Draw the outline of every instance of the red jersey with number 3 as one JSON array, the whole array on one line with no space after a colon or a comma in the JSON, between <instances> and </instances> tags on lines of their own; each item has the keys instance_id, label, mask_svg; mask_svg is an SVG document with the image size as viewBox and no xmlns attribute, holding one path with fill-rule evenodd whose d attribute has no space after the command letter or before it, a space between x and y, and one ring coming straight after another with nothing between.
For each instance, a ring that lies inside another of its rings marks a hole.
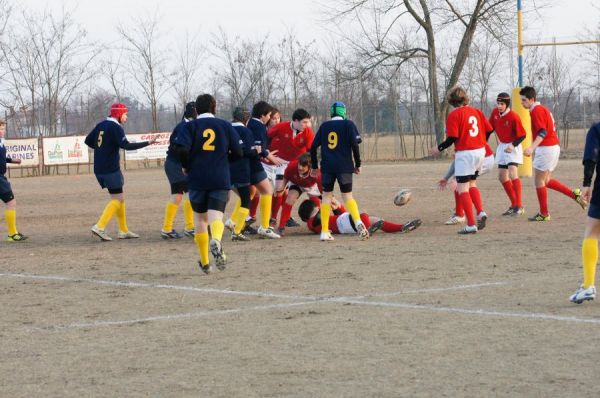
<instances>
[{"instance_id":1,"label":"red jersey with number 3","mask_svg":"<svg viewBox=\"0 0 600 398\"><path fill-rule=\"evenodd\" d=\"M532 134L533 140L537 139L538 134L541 129L545 129L547 133L546 137L542 141L539 146L553 146L559 144L559 140L557 135L553 116L549 109L537 102L530 111Z\"/></svg>"},{"instance_id":2,"label":"red jersey with number 3","mask_svg":"<svg viewBox=\"0 0 600 398\"><path fill-rule=\"evenodd\" d=\"M454 144L455 146L455 151L473 150L477 149L484 148L486 144L486 133L492 131L493 129L486 117L480 110L469 106L462 106L451 111L448 116L446 123L446 133L448 137L453 137L457 139Z\"/></svg>"},{"instance_id":3,"label":"red jersey with number 3","mask_svg":"<svg viewBox=\"0 0 600 398\"><path fill-rule=\"evenodd\" d=\"M498 108L494 108L489 120L496 133L499 141L506 144L514 142L518 138L525 137L526 133L523 126L520 118L517 113L512 110L509 110L503 114L500 114Z\"/></svg>"}]
</instances>

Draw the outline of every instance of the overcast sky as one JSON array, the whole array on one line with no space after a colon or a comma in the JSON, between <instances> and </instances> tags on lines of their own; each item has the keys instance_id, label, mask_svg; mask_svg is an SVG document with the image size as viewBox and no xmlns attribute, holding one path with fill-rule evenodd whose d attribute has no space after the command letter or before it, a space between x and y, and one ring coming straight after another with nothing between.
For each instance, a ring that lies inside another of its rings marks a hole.
<instances>
[{"instance_id":1,"label":"overcast sky","mask_svg":"<svg viewBox=\"0 0 600 398\"><path fill-rule=\"evenodd\" d=\"M330 30L336 31L330 24L323 22L325 18L317 0L166 0L64 0L67 9L76 8L75 17L87 30L93 39L104 41L108 38L117 39L114 27L118 21L127 21L129 16L158 9L164 18L164 29L169 32L169 36L176 37L186 29L208 34L222 25L229 34L261 37L268 33L275 38L280 37L289 27L293 27L301 39L306 40L314 39L321 41L331 37ZM550 40L554 35L559 40L576 39L587 27L591 28L600 21L600 9L591 7L593 3L600 7L600 0L550 0L551 7L543 10L540 15L528 13L525 18L526 25L525 40L536 38L541 33L545 39ZM46 7L60 9L63 3L59 0L20 0L17 2L30 9L42 9ZM531 10L535 0L523 0L525 10ZM327 2L328 6L336 3Z\"/></svg>"}]
</instances>

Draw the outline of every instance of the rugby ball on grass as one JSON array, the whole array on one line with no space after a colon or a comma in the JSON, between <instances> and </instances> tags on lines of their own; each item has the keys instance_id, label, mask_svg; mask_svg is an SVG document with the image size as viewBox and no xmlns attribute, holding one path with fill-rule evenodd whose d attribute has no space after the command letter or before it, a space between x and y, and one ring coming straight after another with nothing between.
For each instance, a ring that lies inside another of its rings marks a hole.
<instances>
[{"instance_id":1,"label":"rugby ball on grass","mask_svg":"<svg viewBox=\"0 0 600 398\"><path fill-rule=\"evenodd\" d=\"M394 197L394 204L397 206L402 206L408 203L411 197L412 193L413 192L409 189L401 189Z\"/></svg>"}]
</instances>

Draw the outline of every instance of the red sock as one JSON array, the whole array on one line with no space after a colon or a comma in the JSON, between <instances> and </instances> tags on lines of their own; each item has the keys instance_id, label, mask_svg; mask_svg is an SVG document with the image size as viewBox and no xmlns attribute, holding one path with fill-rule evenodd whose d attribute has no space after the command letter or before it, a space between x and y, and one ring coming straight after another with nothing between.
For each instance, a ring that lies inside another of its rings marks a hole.
<instances>
[{"instance_id":1,"label":"red sock","mask_svg":"<svg viewBox=\"0 0 600 398\"><path fill-rule=\"evenodd\" d=\"M291 217L292 209L292 205L287 204L287 202L284 202L282 206L281 215L279 226L281 228L285 228L286 223L289 219Z\"/></svg>"},{"instance_id":2,"label":"red sock","mask_svg":"<svg viewBox=\"0 0 600 398\"><path fill-rule=\"evenodd\" d=\"M511 203L511 207L515 207L517 206L515 194L514 189L513 183L510 179L506 181L502 183L502 184L507 195Z\"/></svg>"},{"instance_id":3,"label":"red sock","mask_svg":"<svg viewBox=\"0 0 600 398\"><path fill-rule=\"evenodd\" d=\"M309 198L316 206L320 208L321 202L321 200L316 196L310 196Z\"/></svg>"},{"instance_id":4,"label":"red sock","mask_svg":"<svg viewBox=\"0 0 600 398\"><path fill-rule=\"evenodd\" d=\"M371 227L371 224L369 215L366 213L361 213L360 216L361 220L367 229Z\"/></svg>"},{"instance_id":5,"label":"red sock","mask_svg":"<svg viewBox=\"0 0 600 398\"><path fill-rule=\"evenodd\" d=\"M271 218L276 219L277 219L278 214L280 209L282 205L283 197L285 195L281 195L277 196L273 193L272 205L271 214Z\"/></svg>"},{"instance_id":6,"label":"red sock","mask_svg":"<svg viewBox=\"0 0 600 398\"><path fill-rule=\"evenodd\" d=\"M461 193L460 192L459 197L461 202L464 210L464 212L467 218L467 222L468 226L475 226L475 216L473 213L473 204L469 191Z\"/></svg>"},{"instance_id":7,"label":"red sock","mask_svg":"<svg viewBox=\"0 0 600 398\"><path fill-rule=\"evenodd\" d=\"M257 192L251 202L250 211L249 213L250 217L254 218L255 220L256 216L257 210L259 203L260 196Z\"/></svg>"},{"instance_id":8,"label":"red sock","mask_svg":"<svg viewBox=\"0 0 600 398\"><path fill-rule=\"evenodd\" d=\"M546 187L564 194L565 195L573 199L575 199L575 195L571 189L555 179L550 179L546 185Z\"/></svg>"},{"instance_id":9,"label":"red sock","mask_svg":"<svg viewBox=\"0 0 600 398\"><path fill-rule=\"evenodd\" d=\"M464 217L465 215L464 211L459 195L458 191L455 190L454 192L455 200L455 215L458 217Z\"/></svg>"},{"instance_id":10,"label":"red sock","mask_svg":"<svg viewBox=\"0 0 600 398\"><path fill-rule=\"evenodd\" d=\"M517 179L512 180L513 190L515 197L515 207L519 207L519 208L523 207L522 200L522 188L521 181L519 178L515 178Z\"/></svg>"},{"instance_id":11,"label":"red sock","mask_svg":"<svg viewBox=\"0 0 600 398\"><path fill-rule=\"evenodd\" d=\"M547 190L546 186L542 186L544 187L540 187L536 188L536 192L537 194L540 207L540 211L541 215L546 216L548 216L549 212L548 213L547 194Z\"/></svg>"},{"instance_id":12,"label":"red sock","mask_svg":"<svg viewBox=\"0 0 600 398\"><path fill-rule=\"evenodd\" d=\"M401 232L403 228L403 224L398 224L386 221L385 220L381 229L385 232L388 233L392 233Z\"/></svg>"},{"instance_id":13,"label":"red sock","mask_svg":"<svg viewBox=\"0 0 600 398\"><path fill-rule=\"evenodd\" d=\"M471 187L469 190L470 195L472 202L475 207L477 211L477 215L483 211L483 205L479 189L476 187Z\"/></svg>"}]
</instances>

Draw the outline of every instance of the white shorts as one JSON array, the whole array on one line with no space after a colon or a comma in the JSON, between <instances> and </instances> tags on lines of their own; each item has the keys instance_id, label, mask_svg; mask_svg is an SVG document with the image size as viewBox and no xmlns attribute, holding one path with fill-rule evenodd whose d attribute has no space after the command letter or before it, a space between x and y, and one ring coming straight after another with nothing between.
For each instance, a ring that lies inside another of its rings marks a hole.
<instances>
[{"instance_id":1,"label":"white shorts","mask_svg":"<svg viewBox=\"0 0 600 398\"><path fill-rule=\"evenodd\" d=\"M560 145L555 145L553 146L540 146L535 149L533 163L533 168L540 171L548 171L552 172L557 166L560 154Z\"/></svg>"},{"instance_id":2,"label":"white shorts","mask_svg":"<svg viewBox=\"0 0 600 398\"><path fill-rule=\"evenodd\" d=\"M305 193L310 196L314 196L317 197L321 196L321 193L317 184L316 183L314 184L310 187L302 187L293 183L289 182L288 185L288 189L292 186L299 188L301 191L301 193Z\"/></svg>"},{"instance_id":3,"label":"white shorts","mask_svg":"<svg viewBox=\"0 0 600 398\"><path fill-rule=\"evenodd\" d=\"M523 152L522 145L517 145L511 153L506 153L505 150L509 144L503 143L499 143L496 153L496 161L498 165L505 166L509 165L510 163L523 164Z\"/></svg>"},{"instance_id":4,"label":"white shorts","mask_svg":"<svg viewBox=\"0 0 600 398\"><path fill-rule=\"evenodd\" d=\"M338 217L336 221L337 228L340 234L356 234L356 230L352 227L350 220L351 215L347 211L339 216Z\"/></svg>"},{"instance_id":5,"label":"white shorts","mask_svg":"<svg viewBox=\"0 0 600 398\"><path fill-rule=\"evenodd\" d=\"M463 177L475 175L478 171L482 171L481 170L485 156L485 148L479 148L481 149L469 150L464 150L456 152L455 157L455 177Z\"/></svg>"},{"instance_id":6,"label":"white shorts","mask_svg":"<svg viewBox=\"0 0 600 398\"><path fill-rule=\"evenodd\" d=\"M276 166L264 163L262 163L263 168L267 175L267 178L271 184L273 188L275 187L276 175Z\"/></svg>"},{"instance_id":7,"label":"white shorts","mask_svg":"<svg viewBox=\"0 0 600 398\"><path fill-rule=\"evenodd\" d=\"M488 156L483 159L483 163L478 175L480 176L484 175L488 173L493 169L495 162L493 154Z\"/></svg>"}]
</instances>

